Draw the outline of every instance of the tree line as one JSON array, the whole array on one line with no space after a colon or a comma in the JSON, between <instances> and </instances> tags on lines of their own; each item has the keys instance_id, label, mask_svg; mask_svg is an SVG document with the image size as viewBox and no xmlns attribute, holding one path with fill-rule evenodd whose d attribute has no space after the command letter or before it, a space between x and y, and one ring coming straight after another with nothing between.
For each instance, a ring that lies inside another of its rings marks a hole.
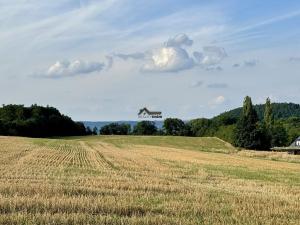
<instances>
[{"instance_id":1,"label":"tree line","mask_svg":"<svg viewBox=\"0 0 300 225\"><path fill-rule=\"evenodd\" d=\"M97 128L85 128L84 124L80 122L75 122L69 117L62 114L54 107L45 107L34 105L27 107L20 105L3 105L0 109L0 135L16 136L37 137L70 136L95 135L99 133L102 135L158 135L181 136L192 136L196 137L215 136L229 142L238 147L250 149L268 149L275 146L284 146L293 141L300 134L300 117L280 117L276 109L283 104L271 103L270 99L266 99L266 104L263 105L263 109L252 104L251 98L247 96L244 101L243 107L239 109L224 113L211 119L201 118L186 121L176 118L168 118L164 120L162 129L157 128L154 122L150 121L140 121L132 128L130 124L124 124L112 123L102 127L99 132ZM294 104L287 104L292 107L285 111L289 114L294 116L292 108L298 112L298 107ZM237 110L239 113L238 117L236 114ZM281 112L285 112L281 107Z\"/></svg>"},{"instance_id":2,"label":"tree line","mask_svg":"<svg viewBox=\"0 0 300 225\"><path fill-rule=\"evenodd\" d=\"M155 123L150 121L140 121L133 128L128 124L122 124L114 123L106 125L100 129L100 135L158 135L181 136L192 136L196 137L215 136L220 138L233 144L234 146L249 149L266 150L276 146L284 146L292 139L297 136L299 129L294 130L292 134L288 132L294 123L297 122L300 129L300 119L290 118L284 120L280 119L275 119L273 109L273 105L268 97L263 110L263 115L261 119L259 117L255 107L252 103L251 99L248 95L244 100L243 106L238 117L225 113L211 119L201 118L188 121L187 122L177 118L168 118L164 120L162 129L158 129L155 125Z\"/></svg>"},{"instance_id":3,"label":"tree line","mask_svg":"<svg viewBox=\"0 0 300 225\"><path fill-rule=\"evenodd\" d=\"M38 137L68 136L78 136L90 134L89 131L85 127L83 123L78 122L74 122L71 118L61 114L56 108L47 106L45 107L34 105L27 107L23 105L3 105L0 109L0 135L13 136Z\"/></svg>"}]
</instances>

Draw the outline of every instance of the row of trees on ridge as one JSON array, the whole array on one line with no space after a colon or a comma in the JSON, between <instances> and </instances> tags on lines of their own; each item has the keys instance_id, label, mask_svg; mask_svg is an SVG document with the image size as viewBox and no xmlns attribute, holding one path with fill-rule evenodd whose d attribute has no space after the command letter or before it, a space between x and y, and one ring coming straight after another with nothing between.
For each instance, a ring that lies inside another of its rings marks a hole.
<instances>
[{"instance_id":1,"label":"row of trees on ridge","mask_svg":"<svg viewBox=\"0 0 300 225\"><path fill-rule=\"evenodd\" d=\"M164 120L162 129L158 129L155 125L155 123L150 121L140 121L131 129L130 124L121 124L113 123L105 126L100 129L100 134L103 135L158 135L181 136L196 136L200 137L205 136L216 136L229 142L238 147L250 149L265 150L275 146L285 146L288 142L288 134L282 122L274 119L271 101L267 98L264 111L264 116L262 120L260 120L249 96L247 96L244 100L243 108L238 119L230 117L226 114L221 115L212 119L206 119L204 118L196 119L186 122L176 118L168 118Z\"/></svg>"}]
</instances>

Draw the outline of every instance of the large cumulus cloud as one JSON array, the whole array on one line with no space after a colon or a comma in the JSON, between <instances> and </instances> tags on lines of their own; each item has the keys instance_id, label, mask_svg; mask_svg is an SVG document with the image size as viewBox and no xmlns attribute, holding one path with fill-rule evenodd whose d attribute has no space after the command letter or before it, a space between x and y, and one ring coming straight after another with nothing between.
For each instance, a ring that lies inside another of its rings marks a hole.
<instances>
[{"instance_id":1,"label":"large cumulus cloud","mask_svg":"<svg viewBox=\"0 0 300 225\"><path fill-rule=\"evenodd\" d=\"M194 66L194 62L185 49L178 47L164 47L157 50L153 51L151 58L148 61L142 68L143 71L152 72L176 72L192 68Z\"/></svg>"},{"instance_id":2,"label":"large cumulus cloud","mask_svg":"<svg viewBox=\"0 0 300 225\"><path fill-rule=\"evenodd\" d=\"M162 47L142 53L120 54L116 54L113 56L126 60L130 59L137 60L144 60L143 64L141 66L141 71L146 72L167 72L172 73L190 69L196 66L199 66L209 71L214 70L223 70L219 65L227 55L225 49L217 46L205 46L202 51L194 51L193 54L190 54L187 48L193 46L193 40L189 38L186 34L180 34L168 39Z\"/></svg>"}]
</instances>

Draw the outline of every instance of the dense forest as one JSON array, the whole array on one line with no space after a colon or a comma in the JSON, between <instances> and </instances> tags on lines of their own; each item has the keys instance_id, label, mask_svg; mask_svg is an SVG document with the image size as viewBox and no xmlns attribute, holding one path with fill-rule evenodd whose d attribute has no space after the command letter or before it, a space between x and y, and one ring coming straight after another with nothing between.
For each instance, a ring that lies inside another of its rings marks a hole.
<instances>
[{"instance_id":1,"label":"dense forest","mask_svg":"<svg viewBox=\"0 0 300 225\"><path fill-rule=\"evenodd\" d=\"M66 116L61 114L56 108L50 107L45 107L34 105L27 107L23 105L3 105L0 109L0 135L16 136L37 137L67 136L71 136L84 135L89 134L82 123L75 122L70 118Z\"/></svg>"}]
</instances>

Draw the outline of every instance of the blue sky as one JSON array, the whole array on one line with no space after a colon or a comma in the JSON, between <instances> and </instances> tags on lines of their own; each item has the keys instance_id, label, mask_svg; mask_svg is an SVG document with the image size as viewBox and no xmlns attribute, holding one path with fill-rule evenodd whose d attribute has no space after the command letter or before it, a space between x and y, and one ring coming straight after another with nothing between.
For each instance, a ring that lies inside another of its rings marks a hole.
<instances>
[{"instance_id":1,"label":"blue sky","mask_svg":"<svg viewBox=\"0 0 300 225\"><path fill-rule=\"evenodd\" d=\"M62 0L58 1L18 0L0 1L0 103L53 105L76 120L122 120L137 119L137 111L146 105L150 110L161 110L164 117L178 117L184 119L203 117L209 117L241 105L246 94L252 96L254 103L262 103L268 95L275 102L300 102L299 72L300 66L300 2L295 0L280 1L236 0L187 0L183 1L169 0L160 1L122 0Z\"/></svg>"}]
</instances>

